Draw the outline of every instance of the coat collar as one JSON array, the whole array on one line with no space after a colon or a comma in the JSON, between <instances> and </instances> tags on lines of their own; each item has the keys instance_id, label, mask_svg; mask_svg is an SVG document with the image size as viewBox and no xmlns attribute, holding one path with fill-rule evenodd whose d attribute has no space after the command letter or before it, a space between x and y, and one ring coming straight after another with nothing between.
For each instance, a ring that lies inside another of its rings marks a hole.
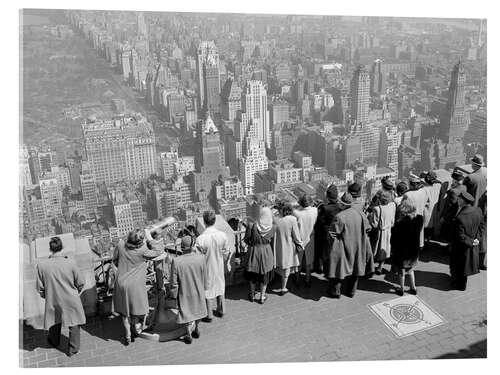
<instances>
[{"instance_id":1,"label":"coat collar","mask_svg":"<svg viewBox=\"0 0 500 375\"><path fill-rule=\"evenodd\" d=\"M67 258L67 255L63 253L62 249L61 251L55 253L51 253L49 256L49 259L56 258L61 258L59 257L66 258Z\"/></svg>"}]
</instances>

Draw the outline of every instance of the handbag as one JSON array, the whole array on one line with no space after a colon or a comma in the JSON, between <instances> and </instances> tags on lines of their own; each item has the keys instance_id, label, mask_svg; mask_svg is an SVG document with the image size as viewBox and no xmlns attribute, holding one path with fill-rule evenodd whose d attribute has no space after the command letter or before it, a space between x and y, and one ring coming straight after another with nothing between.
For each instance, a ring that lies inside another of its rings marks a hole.
<instances>
[{"instance_id":1,"label":"handbag","mask_svg":"<svg viewBox=\"0 0 500 375\"><path fill-rule=\"evenodd\" d=\"M372 228L369 233L368 235L370 240L370 244L372 249L373 255L377 254L379 250L381 245L382 223L382 218L381 220L382 212L380 205L379 206L379 215L378 224L376 228Z\"/></svg>"}]
</instances>

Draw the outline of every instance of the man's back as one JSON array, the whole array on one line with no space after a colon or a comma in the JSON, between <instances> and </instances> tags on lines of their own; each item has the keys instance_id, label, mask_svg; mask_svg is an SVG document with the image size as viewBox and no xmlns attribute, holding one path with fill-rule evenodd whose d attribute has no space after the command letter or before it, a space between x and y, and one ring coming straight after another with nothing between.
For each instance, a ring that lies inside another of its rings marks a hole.
<instances>
[{"instance_id":1,"label":"man's back","mask_svg":"<svg viewBox=\"0 0 500 375\"><path fill-rule=\"evenodd\" d=\"M475 198L474 207L478 205L479 200L486 190L487 188L487 171L486 167L482 167L472 173L468 175L464 181L464 185L467 187L467 191Z\"/></svg>"}]
</instances>

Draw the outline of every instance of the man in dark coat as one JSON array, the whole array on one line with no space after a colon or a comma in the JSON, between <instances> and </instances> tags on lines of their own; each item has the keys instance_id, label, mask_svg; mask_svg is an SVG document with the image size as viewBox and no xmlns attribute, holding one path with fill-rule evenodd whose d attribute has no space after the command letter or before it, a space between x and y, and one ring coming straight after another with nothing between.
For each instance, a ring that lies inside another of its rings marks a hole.
<instances>
[{"instance_id":1,"label":"man in dark coat","mask_svg":"<svg viewBox=\"0 0 500 375\"><path fill-rule=\"evenodd\" d=\"M205 298L205 289L207 288L206 265L205 255L199 253L193 252L194 240L191 236L185 236L181 238L181 248L183 252L182 256L175 257L172 262L171 270L170 289L170 296L177 299L178 305L178 309L177 324L186 324L186 334L184 338L185 343L192 344L192 338L200 338L199 325L199 320L203 318L207 315L207 308Z\"/></svg>"},{"instance_id":2,"label":"man in dark coat","mask_svg":"<svg viewBox=\"0 0 500 375\"><path fill-rule=\"evenodd\" d=\"M365 208L365 201L362 197L362 187L359 183L355 182L354 182L348 186L348 192L352 198L354 200L353 201L351 206L361 212L363 212Z\"/></svg>"},{"instance_id":3,"label":"man in dark coat","mask_svg":"<svg viewBox=\"0 0 500 375\"><path fill-rule=\"evenodd\" d=\"M464 177L463 173L459 170L455 169L451 175L452 179L451 189L446 193L443 204L440 221L440 238L448 242L450 241L452 229L453 221L458 211L458 196L463 192L467 190L465 186L463 185Z\"/></svg>"},{"instance_id":4,"label":"man in dark coat","mask_svg":"<svg viewBox=\"0 0 500 375\"><path fill-rule=\"evenodd\" d=\"M318 208L318 217L314 228L315 236L314 234L315 243L314 250L315 254L313 267L315 272L320 273L326 272L327 263L328 255L328 248L327 243L328 233L335 217L340 211L340 207L338 201L338 191L336 186L332 184L328 188L326 192L326 204L321 204Z\"/></svg>"},{"instance_id":5,"label":"man in dark coat","mask_svg":"<svg viewBox=\"0 0 500 375\"><path fill-rule=\"evenodd\" d=\"M451 244L450 263L450 272L452 280L452 288L464 291L466 288L468 276L479 272L479 242L482 236L483 225L483 219L481 210L477 207L473 207L474 197L467 192L462 192L458 198L459 209L453 223Z\"/></svg>"},{"instance_id":6,"label":"man in dark coat","mask_svg":"<svg viewBox=\"0 0 500 375\"><path fill-rule=\"evenodd\" d=\"M487 192L486 190L480 199L478 206L481 210L483 215L483 220L484 226L482 236L480 240L480 248L479 253L480 267L479 265L480 270L487 271Z\"/></svg>"},{"instance_id":7,"label":"man in dark coat","mask_svg":"<svg viewBox=\"0 0 500 375\"><path fill-rule=\"evenodd\" d=\"M54 347L58 347L60 343L60 338L62 325L69 328L69 340L68 357L78 353L80 346L80 325L85 324L86 320L82 303L79 295L85 284L84 280L74 261L66 256L61 252L63 248L62 242L59 237L52 237L49 243L51 254L48 259L37 264L36 269L36 281L37 289L41 297L45 299L45 305L44 324L45 328L49 330L48 343Z\"/></svg>"},{"instance_id":8,"label":"man in dark coat","mask_svg":"<svg viewBox=\"0 0 500 375\"><path fill-rule=\"evenodd\" d=\"M369 225L366 216L356 208L352 207L353 199L348 192L341 197L341 206L343 210L336 215L329 241L330 249L328 276L329 280L329 288L328 293L331 298L340 298L342 281L344 281L345 290L345 294L352 298L355 294L357 287L358 277L373 273L374 269L373 255L369 240L366 231Z\"/></svg>"},{"instance_id":9,"label":"man in dark coat","mask_svg":"<svg viewBox=\"0 0 500 375\"><path fill-rule=\"evenodd\" d=\"M486 190L487 188L487 170L484 166L484 161L482 155L477 154L471 159L471 164L473 171L465 178L464 183L467 189L467 192L473 196L474 198L473 206L477 207L480 199Z\"/></svg>"}]
</instances>

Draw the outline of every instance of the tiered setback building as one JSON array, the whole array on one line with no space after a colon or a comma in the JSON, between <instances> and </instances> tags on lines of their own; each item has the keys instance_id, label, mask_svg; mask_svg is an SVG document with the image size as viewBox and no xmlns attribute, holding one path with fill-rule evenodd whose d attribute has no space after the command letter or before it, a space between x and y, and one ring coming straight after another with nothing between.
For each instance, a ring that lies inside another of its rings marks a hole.
<instances>
[{"instance_id":1,"label":"tiered setback building","mask_svg":"<svg viewBox=\"0 0 500 375\"><path fill-rule=\"evenodd\" d=\"M141 117L120 117L112 120L100 121L86 121L82 126L85 148L91 171L95 178L96 182L104 182L109 185L123 180L134 181L150 177L156 172L155 136L151 124Z\"/></svg>"}]
</instances>

